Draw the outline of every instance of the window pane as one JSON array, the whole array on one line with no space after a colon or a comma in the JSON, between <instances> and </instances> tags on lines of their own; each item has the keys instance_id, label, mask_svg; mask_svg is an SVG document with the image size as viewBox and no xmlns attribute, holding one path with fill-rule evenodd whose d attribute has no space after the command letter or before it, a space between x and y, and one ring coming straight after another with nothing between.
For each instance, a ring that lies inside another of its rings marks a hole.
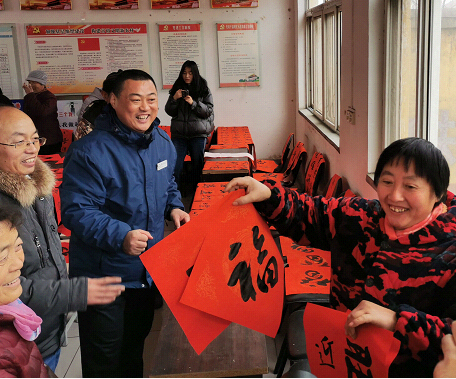
<instances>
[{"instance_id":1,"label":"window pane","mask_svg":"<svg viewBox=\"0 0 456 379\"><path fill-rule=\"evenodd\" d=\"M441 36L440 59L439 103L438 145L450 165L451 175L451 183L450 190L456 192L456 105L456 87L454 79L454 70L456 66L456 0L443 2L441 20Z\"/></svg>"},{"instance_id":2,"label":"window pane","mask_svg":"<svg viewBox=\"0 0 456 379\"><path fill-rule=\"evenodd\" d=\"M313 51L312 55L314 59L312 66L312 76L313 87L312 85L313 92L312 97L313 107L315 111L322 115L322 90L323 86L322 81L323 70L322 45L322 18L315 18L312 22L312 47Z\"/></svg>"},{"instance_id":3,"label":"window pane","mask_svg":"<svg viewBox=\"0 0 456 379\"><path fill-rule=\"evenodd\" d=\"M401 82L400 109L400 138L415 136L416 112L417 76L417 41L418 37L417 33L418 17L418 13L416 0L404 0L402 14L402 27L401 65L400 74Z\"/></svg>"},{"instance_id":4,"label":"window pane","mask_svg":"<svg viewBox=\"0 0 456 379\"><path fill-rule=\"evenodd\" d=\"M324 0L308 0L308 7L309 9L316 6L324 3Z\"/></svg>"},{"instance_id":5,"label":"window pane","mask_svg":"<svg viewBox=\"0 0 456 379\"><path fill-rule=\"evenodd\" d=\"M337 76L336 53L336 17L334 12L329 14L325 15L325 93L325 119L334 125L336 122L336 90Z\"/></svg>"}]
</instances>

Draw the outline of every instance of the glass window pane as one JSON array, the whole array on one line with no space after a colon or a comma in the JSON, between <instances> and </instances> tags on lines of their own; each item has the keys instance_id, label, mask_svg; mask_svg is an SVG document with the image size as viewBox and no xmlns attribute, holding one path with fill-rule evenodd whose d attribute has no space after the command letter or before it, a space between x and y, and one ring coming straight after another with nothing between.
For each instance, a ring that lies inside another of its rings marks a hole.
<instances>
[{"instance_id":1,"label":"glass window pane","mask_svg":"<svg viewBox=\"0 0 456 379\"><path fill-rule=\"evenodd\" d=\"M400 138L415 136L416 112L417 74L417 41L418 37L417 33L418 17L418 13L416 0L404 0L402 12L402 44L400 61L401 63L401 71L400 76L401 80L400 109Z\"/></svg>"},{"instance_id":2,"label":"glass window pane","mask_svg":"<svg viewBox=\"0 0 456 379\"><path fill-rule=\"evenodd\" d=\"M456 66L456 1L452 0L443 1L442 7L441 24L440 68L439 95L439 112L438 135L438 146L446 158L449 164L451 172L451 181L450 190L456 193L456 99L456 87L454 81L454 70Z\"/></svg>"},{"instance_id":3,"label":"glass window pane","mask_svg":"<svg viewBox=\"0 0 456 379\"><path fill-rule=\"evenodd\" d=\"M321 116L322 112L322 92L323 85L322 81L323 69L322 44L322 18L315 18L312 22L312 43L313 53L312 55L314 59L312 63L312 80L313 84L312 89L313 89L312 100L314 110L318 112Z\"/></svg>"},{"instance_id":4,"label":"glass window pane","mask_svg":"<svg viewBox=\"0 0 456 379\"><path fill-rule=\"evenodd\" d=\"M336 54L336 20L335 13L331 13L326 15L325 16L325 75L325 113L324 118L335 126L336 118L336 89L337 77Z\"/></svg>"},{"instance_id":5,"label":"glass window pane","mask_svg":"<svg viewBox=\"0 0 456 379\"><path fill-rule=\"evenodd\" d=\"M324 0L308 0L308 7L309 9L314 7L316 6L324 3Z\"/></svg>"}]
</instances>

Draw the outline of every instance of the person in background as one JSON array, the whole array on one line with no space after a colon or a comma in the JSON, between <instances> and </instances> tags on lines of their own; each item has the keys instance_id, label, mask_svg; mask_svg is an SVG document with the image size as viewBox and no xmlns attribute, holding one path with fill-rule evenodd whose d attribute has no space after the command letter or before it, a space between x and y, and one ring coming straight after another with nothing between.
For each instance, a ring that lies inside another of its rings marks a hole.
<instances>
[{"instance_id":1,"label":"person in background","mask_svg":"<svg viewBox=\"0 0 456 379\"><path fill-rule=\"evenodd\" d=\"M20 224L21 214L19 207L1 203L0 208L0 325L0 377L20 377L24 378L39 377L48 377L48 372L44 364L40 353L34 341L40 333L42 320L28 307L19 300L22 290L20 276L24 260L24 253L22 247L22 241L18 234L17 228Z\"/></svg>"},{"instance_id":2,"label":"person in background","mask_svg":"<svg viewBox=\"0 0 456 379\"><path fill-rule=\"evenodd\" d=\"M38 131L40 137L46 138L46 146L42 147L40 151L41 154L51 154L60 153L63 140L63 135L59 125L57 107L57 97L46 88L47 80L47 74L39 70L35 70L30 72L26 79L27 82L22 86L26 94L24 98L23 110L32 120Z\"/></svg>"},{"instance_id":3,"label":"person in background","mask_svg":"<svg viewBox=\"0 0 456 379\"><path fill-rule=\"evenodd\" d=\"M189 186L190 191L194 190L200 178L204 163L204 151L206 143L206 139L214 129L214 121L213 98L206 81L200 74L197 64L193 61L187 60L182 66L178 77L169 93L169 97L165 107L165 111L171 118L171 137L177 153L177 159L174 174L180 190L183 191L183 180L181 176L185 157L188 151L191 158L191 173Z\"/></svg>"},{"instance_id":4,"label":"person in background","mask_svg":"<svg viewBox=\"0 0 456 379\"><path fill-rule=\"evenodd\" d=\"M55 178L50 168L38 158L38 153L45 140L39 134L31 119L23 112L14 107L0 106L0 204L12 204L20 206L22 214L22 223L18 229L19 235L23 242L25 261L21 273L21 283L23 290L20 299L42 318L42 334L35 340L46 364L54 371L59 360L61 340L64 333L66 314L72 311L85 310L87 305L111 303L125 288L120 283L121 279L117 277L94 279L83 277L69 279L58 230L52 193L55 183Z\"/></svg>"},{"instance_id":5,"label":"person in background","mask_svg":"<svg viewBox=\"0 0 456 379\"><path fill-rule=\"evenodd\" d=\"M177 227L191 219L184 209L173 175L176 156L174 147L166 133L159 126L157 89L154 81L150 75L140 70L125 70L117 76L106 112L97 117L94 130L83 138L72 143L65 157L63 179L60 189L63 224L71 231L69 263L71 277L82 275L96 278L106 275L121 276L126 290L114 303L104 306L90 306L78 315L82 370L84 377L143 377L143 356L144 342L151 329L154 316L154 293L151 287L152 281L138 255L163 238L165 217L173 221Z\"/></svg>"},{"instance_id":6,"label":"person in background","mask_svg":"<svg viewBox=\"0 0 456 379\"><path fill-rule=\"evenodd\" d=\"M14 106L14 105L10 99L6 96L5 96L0 87L0 105L3 105Z\"/></svg>"},{"instance_id":7,"label":"person in background","mask_svg":"<svg viewBox=\"0 0 456 379\"><path fill-rule=\"evenodd\" d=\"M89 97L85 99L78 116L78 123L74 135L76 140L86 135L93 130L94 125L94 121L103 110L107 103L109 103L109 99L115 79L122 70L119 69L117 72L110 73L103 82L102 89L96 88Z\"/></svg>"},{"instance_id":8,"label":"person in background","mask_svg":"<svg viewBox=\"0 0 456 379\"><path fill-rule=\"evenodd\" d=\"M330 302L332 307L344 312L350 309L345 326L346 335L356 339L358 328L366 322L391 331L401 342L400 350L389 371L389 377L431 377L441 354L441 339L446 334L451 334L451 322L455 318L456 290L456 207L447 208L444 203L449 183L449 167L440 150L428 141L417 138L407 138L393 142L383 151L377 163L374 179L379 201L360 198L335 198L313 197L285 188L269 179L261 183L249 177L233 179L226 187L227 191L245 187L247 194L234 201L235 206L252 202L261 215L282 234L290 237L298 243L331 251L332 275L331 279Z\"/></svg>"}]
</instances>

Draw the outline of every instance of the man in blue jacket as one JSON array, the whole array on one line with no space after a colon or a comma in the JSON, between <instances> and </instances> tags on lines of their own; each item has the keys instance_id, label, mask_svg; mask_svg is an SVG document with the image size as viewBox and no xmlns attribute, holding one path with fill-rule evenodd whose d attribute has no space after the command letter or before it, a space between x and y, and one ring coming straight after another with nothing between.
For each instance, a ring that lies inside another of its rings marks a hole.
<instances>
[{"instance_id":1,"label":"man in blue jacket","mask_svg":"<svg viewBox=\"0 0 456 379\"><path fill-rule=\"evenodd\" d=\"M165 217L174 221L176 228L190 219L183 206L173 175L176 158L176 152L167 134L159 128L157 91L155 83L150 75L140 70L126 70L118 75L107 109L95 121L95 129L85 137L72 143L65 157L63 182L60 188L63 222L71 231L70 248L70 276L100 277L110 275L120 276L127 290L113 303L106 306L91 306L78 314L83 377L143 377L143 362L142 358L144 342L152 326L154 311L153 291L150 287L151 280L139 258L140 254L163 238Z\"/></svg>"}]
</instances>

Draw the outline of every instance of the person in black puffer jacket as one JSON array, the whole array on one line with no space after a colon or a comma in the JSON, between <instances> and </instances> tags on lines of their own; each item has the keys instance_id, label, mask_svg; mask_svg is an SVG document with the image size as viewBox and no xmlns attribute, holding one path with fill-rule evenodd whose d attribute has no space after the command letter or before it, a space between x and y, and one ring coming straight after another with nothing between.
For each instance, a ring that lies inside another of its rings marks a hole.
<instances>
[{"instance_id":1,"label":"person in black puffer jacket","mask_svg":"<svg viewBox=\"0 0 456 379\"><path fill-rule=\"evenodd\" d=\"M178 187L182 191L182 181L181 174L183 167L185 157L188 151L191 158L191 165L190 188L194 189L199 181L204 162L204 151L206 143L206 138L210 135L214 128L213 98L206 81L199 73L197 64L193 61L185 61L177 79L169 93L169 97L165 107L166 113L172 117L171 122L171 138L177 153L177 159L174 174Z\"/></svg>"}]
</instances>

